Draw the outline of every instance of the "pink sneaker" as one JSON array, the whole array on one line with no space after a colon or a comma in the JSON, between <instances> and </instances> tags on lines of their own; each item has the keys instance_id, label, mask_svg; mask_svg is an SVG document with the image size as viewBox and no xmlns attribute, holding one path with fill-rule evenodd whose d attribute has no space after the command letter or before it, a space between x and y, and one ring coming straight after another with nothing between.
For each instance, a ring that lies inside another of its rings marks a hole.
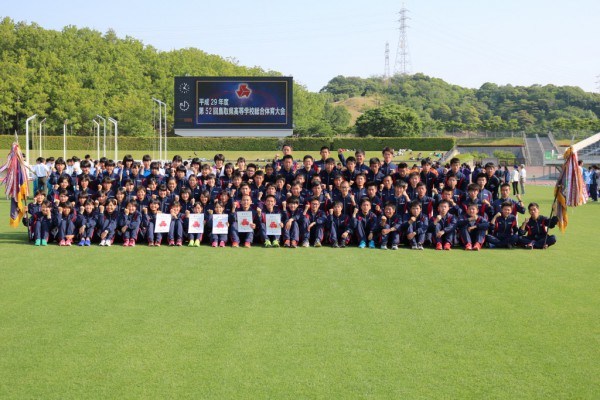
<instances>
[{"instance_id":1,"label":"pink sneaker","mask_svg":"<svg viewBox=\"0 0 600 400\"><path fill-rule=\"evenodd\" d=\"M64 239L59 242L59 246L66 246L66 242Z\"/></svg>"},{"instance_id":2,"label":"pink sneaker","mask_svg":"<svg viewBox=\"0 0 600 400\"><path fill-rule=\"evenodd\" d=\"M131 247L134 247L136 244L135 240L131 239L129 243L130 248Z\"/></svg>"},{"instance_id":3,"label":"pink sneaker","mask_svg":"<svg viewBox=\"0 0 600 400\"><path fill-rule=\"evenodd\" d=\"M129 239L126 239L123 244L123 247L127 247L131 244L130 243Z\"/></svg>"},{"instance_id":4,"label":"pink sneaker","mask_svg":"<svg viewBox=\"0 0 600 400\"><path fill-rule=\"evenodd\" d=\"M211 243L213 244L211 246L215 248L218 246L217 242L216 241Z\"/></svg>"},{"instance_id":5,"label":"pink sneaker","mask_svg":"<svg viewBox=\"0 0 600 400\"><path fill-rule=\"evenodd\" d=\"M72 245L72 241L70 240L66 240L65 243L66 246L70 246Z\"/></svg>"},{"instance_id":6,"label":"pink sneaker","mask_svg":"<svg viewBox=\"0 0 600 400\"><path fill-rule=\"evenodd\" d=\"M219 243L219 247L225 247L225 243L226 242L222 241Z\"/></svg>"}]
</instances>

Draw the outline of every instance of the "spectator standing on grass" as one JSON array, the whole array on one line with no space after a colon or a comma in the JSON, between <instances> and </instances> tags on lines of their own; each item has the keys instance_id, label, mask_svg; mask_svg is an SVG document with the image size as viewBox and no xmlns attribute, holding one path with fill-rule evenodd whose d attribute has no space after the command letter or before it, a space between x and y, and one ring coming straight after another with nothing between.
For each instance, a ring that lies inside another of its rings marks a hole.
<instances>
[{"instance_id":1,"label":"spectator standing on grass","mask_svg":"<svg viewBox=\"0 0 600 400\"><path fill-rule=\"evenodd\" d=\"M515 196L519 194L519 184L520 174L517 165L514 165L510 180L511 184L512 184L513 194Z\"/></svg>"},{"instance_id":2,"label":"spectator standing on grass","mask_svg":"<svg viewBox=\"0 0 600 400\"><path fill-rule=\"evenodd\" d=\"M593 165L591 168L590 181L590 194L592 198L592 201L597 202L598 200L598 182L600 178L599 169L597 165Z\"/></svg>"},{"instance_id":3,"label":"spectator standing on grass","mask_svg":"<svg viewBox=\"0 0 600 400\"><path fill-rule=\"evenodd\" d=\"M525 195L525 186L527 178L527 173L525 168L525 164L521 164L520 166L519 177L519 181L521 189L521 194L524 195Z\"/></svg>"}]
</instances>

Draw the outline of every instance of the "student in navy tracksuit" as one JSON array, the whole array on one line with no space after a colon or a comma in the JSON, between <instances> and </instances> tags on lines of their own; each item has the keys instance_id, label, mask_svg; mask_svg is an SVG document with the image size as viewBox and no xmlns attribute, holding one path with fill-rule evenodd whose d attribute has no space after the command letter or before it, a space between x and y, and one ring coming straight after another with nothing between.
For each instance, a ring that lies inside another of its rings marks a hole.
<instances>
[{"instance_id":1,"label":"student in navy tracksuit","mask_svg":"<svg viewBox=\"0 0 600 400\"><path fill-rule=\"evenodd\" d=\"M511 188L509 183L503 183L500 188L500 198L492 202L492 207L494 215L501 211L504 203L508 202L512 204L512 209L511 213L515 216L517 216L517 213L524 214L526 210L523 205L520 195L517 195L517 200L514 200L509 197Z\"/></svg>"},{"instance_id":2,"label":"student in navy tracksuit","mask_svg":"<svg viewBox=\"0 0 600 400\"><path fill-rule=\"evenodd\" d=\"M441 200L438 205L438 213L435 219L432 220L433 229L432 242L435 246L436 250L450 250L455 239L456 226L458 218L449 212L451 205L449 200Z\"/></svg>"},{"instance_id":3,"label":"student in navy tracksuit","mask_svg":"<svg viewBox=\"0 0 600 400\"><path fill-rule=\"evenodd\" d=\"M35 246L46 246L49 240L50 232L52 228L52 222L53 218L52 211L53 210L52 203L46 200L44 200L41 205L40 210L36 212L33 219L35 221L31 227L33 231L33 237Z\"/></svg>"},{"instance_id":4,"label":"student in navy tracksuit","mask_svg":"<svg viewBox=\"0 0 600 400\"><path fill-rule=\"evenodd\" d=\"M204 214L203 208L201 202L196 202L194 205L192 210L186 212L183 227L184 225L184 234L188 234L189 242L188 247L199 247L203 237L203 233L188 233L189 225L190 221L189 220L189 216L193 214ZM203 223L206 224L206 218Z\"/></svg>"},{"instance_id":5,"label":"student in navy tracksuit","mask_svg":"<svg viewBox=\"0 0 600 400\"><path fill-rule=\"evenodd\" d=\"M181 211L181 206L178 201L174 201L170 206L171 221L168 234L168 242L169 246L182 246L183 242L184 233L183 232L183 220L185 215Z\"/></svg>"},{"instance_id":6,"label":"student in navy tracksuit","mask_svg":"<svg viewBox=\"0 0 600 400\"><path fill-rule=\"evenodd\" d=\"M494 215L494 216L490 222L491 228L491 233L487 235L487 241L491 249L492 248L511 248L517 244L518 240L518 226L516 217L512 214L513 204L510 202L505 202L502 207L500 212Z\"/></svg>"},{"instance_id":7,"label":"student in navy tracksuit","mask_svg":"<svg viewBox=\"0 0 600 400\"><path fill-rule=\"evenodd\" d=\"M351 217L356 207L356 200L354 196L350 191L350 186L348 182L345 181L340 184L340 194L333 196L333 202L339 202L342 206L342 214L346 215Z\"/></svg>"},{"instance_id":8,"label":"student in navy tracksuit","mask_svg":"<svg viewBox=\"0 0 600 400\"><path fill-rule=\"evenodd\" d=\"M78 235L80 239L78 246L90 246L94 233L97 221L97 212L93 202L91 199L87 199L83 207L85 209L77 217L75 225L78 231Z\"/></svg>"},{"instance_id":9,"label":"student in navy tracksuit","mask_svg":"<svg viewBox=\"0 0 600 400\"><path fill-rule=\"evenodd\" d=\"M423 245L426 239L426 235L429 228L429 221L426 215L423 214L421 204L419 200L416 200L410 203L410 213L405 215L402 230L405 235L406 240L413 250L423 250Z\"/></svg>"},{"instance_id":10,"label":"student in navy tracksuit","mask_svg":"<svg viewBox=\"0 0 600 400\"><path fill-rule=\"evenodd\" d=\"M297 197L293 196L286 200L286 210L282 214L282 219L283 225L282 235L284 242L284 247L296 248L298 243L300 240L300 228L303 223L303 210L299 208L299 201Z\"/></svg>"},{"instance_id":11,"label":"student in navy tracksuit","mask_svg":"<svg viewBox=\"0 0 600 400\"><path fill-rule=\"evenodd\" d=\"M352 217L343 213L344 204L340 201L335 201L332 210L330 210L330 214L328 219L329 241L333 248L346 247L349 243L351 239L354 227L354 221ZM349 183L345 182L343 183L346 185Z\"/></svg>"},{"instance_id":12,"label":"student in navy tracksuit","mask_svg":"<svg viewBox=\"0 0 600 400\"><path fill-rule=\"evenodd\" d=\"M227 233L223 234L218 234L214 233L214 227L211 234L211 247L225 247L228 239ZM210 217L206 224L212 226L215 215L223 215L225 210L224 204L219 200L215 201L213 206L214 210L213 214L210 214ZM228 221L224 223L229 227L229 223Z\"/></svg>"},{"instance_id":13,"label":"student in navy tracksuit","mask_svg":"<svg viewBox=\"0 0 600 400\"><path fill-rule=\"evenodd\" d=\"M370 198L364 197L360 203L360 210L357 208L354 213L355 231L359 248L365 248L368 241L369 248L375 248L374 233L378 220L377 215L371 211L372 205Z\"/></svg>"},{"instance_id":14,"label":"student in navy tracksuit","mask_svg":"<svg viewBox=\"0 0 600 400\"><path fill-rule=\"evenodd\" d=\"M554 228L558 222L558 218L555 216L550 219L541 215L539 211L539 205L536 203L530 203L528 206L528 210L530 214L530 218L524 221L519 231L520 235L519 243L528 249L546 249L556 243L556 237L553 235L548 235L548 230Z\"/></svg>"},{"instance_id":15,"label":"student in navy tracksuit","mask_svg":"<svg viewBox=\"0 0 600 400\"><path fill-rule=\"evenodd\" d=\"M269 193L264 200L263 207L256 209L260 219L261 235L261 239L263 240L265 247L279 247L280 237L282 235L267 235L267 227L266 216L270 214L279 214L281 218L281 212L277 206L275 196ZM283 224L284 223L280 222L280 227L283 228Z\"/></svg>"},{"instance_id":16,"label":"student in navy tracksuit","mask_svg":"<svg viewBox=\"0 0 600 400\"><path fill-rule=\"evenodd\" d=\"M250 248L254 239L254 232L259 222L257 212L251 208L252 202L251 196L248 194L244 194L240 201L240 207L233 212L230 219L230 229L232 247L239 247L239 243L244 242L243 247ZM238 212L251 212L251 218L239 220L238 216ZM240 227L244 225L249 227L253 230L250 232L240 232Z\"/></svg>"},{"instance_id":17,"label":"student in navy tracksuit","mask_svg":"<svg viewBox=\"0 0 600 400\"><path fill-rule=\"evenodd\" d=\"M481 187L477 184L469 184L467 194L468 194L461 203L463 214L466 214L467 209L469 205L474 204L478 207L478 215L485 217L488 222L493 216L493 210L490 203L486 200L481 200L478 196Z\"/></svg>"},{"instance_id":18,"label":"student in navy tracksuit","mask_svg":"<svg viewBox=\"0 0 600 400\"><path fill-rule=\"evenodd\" d=\"M156 223L156 217L160 212L160 202L155 199L149 203L148 207L143 209L142 224L142 228L149 246L160 246L162 239L162 233L155 233Z\"/></svg>"},{"instance_id":19,"label":"student in navy tracksuit","mask_svg":"<svg viewBox=\"0 0 600 400\"><path fill-rule=\"evenodd\" d=\"M385 204L383 214L379 219L374 229L379 241L381 250L387 250L389 245L391 245L392 250L397 250L400 242L401 227L403 220L403 214L397 213L396 203L390 201Z\"/></svg>"},{"instance_id":20,"label":"student in navy tracksuit","mask_svg":"<svg viewBox=\"0 0 600 400\"><path fill-rule=\"evenodd\" d=\"M137 204L134 199L126 203L121 213L118 224L118 228L120 231L123 238L123 247L131 247L135 246L137 239L141 223L141 215L137 208Z\"/></svg>"},{"instance_id":21,"label":"student in navy tracksuit","mask_svg":"<svg viewBox=\"0 0 600 400\"><path fill-rule=\"evenodd\" d=\"M116 199L108 199L106 202L106 206L102 205L99 206L99 216L97 225L100 238L101 239L100 246L111 246L114 240L118 222L119 214L117 211L117 203Z\"/></svg>"},{"instance_id":22,"label":"student in navy tracksuit","mask_svg":"<svg viewBox=\"0 0 600 400\"><path fill-rule=\"evenodd\" d=\"M461 241L465 247L465 250L473 250L477 251L481 249L485 241L486 232L489 226L489 223L485 217L478 214L478 205L472 202L467 208L466 212L459 220L457 224L457 229Z\"/></svg>"},{"instance_id":23,"label":"student in navy tracksuit","mask_svg":"<svg viewBox=\"0 0 600 400\"><path fill-rule=\"evenodd\" d=\"M57 212L54 217L53 227L57 228L57 241L60 246L71 246L74 237L76 213L73 210L72 205L69 201L65 203L60 203L57 208Z\"/></svg>"},{"instance_id":24,"label":"student in navy tracksuit","mask_svg":"<svg viewBox=\"0 0 600 400\"><path fill-rule=\"evenodd\" d=\"M319 197L315 196L309 200L310 207L307 211L304 217L302 229L303 242L301 247L310 247L311 241L315 247L321 247L324 235L324 230L327 220L327 213L321 209L321 203Z\"/></svg>"}]
</instances>

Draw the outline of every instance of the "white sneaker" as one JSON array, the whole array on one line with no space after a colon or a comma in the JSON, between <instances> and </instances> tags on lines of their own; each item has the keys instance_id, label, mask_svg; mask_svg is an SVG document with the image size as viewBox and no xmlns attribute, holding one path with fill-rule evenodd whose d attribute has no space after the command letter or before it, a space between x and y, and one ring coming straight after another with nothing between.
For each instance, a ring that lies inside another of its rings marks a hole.
<instances>
[{"instance_id":1,"label":"white sneaker","mask_svg":"<svg viewBox=\"0 0 600 400\"><path fill-rule=\"evenodd\" d=\"M106 240L104 239L102 240L101 241L99 245L101 246L105 246L106 244Z\"/></svg>"},{"instance_id":2,"label":"white sneaker","mask_svg":"<svg viewBox=\"0 0 600 400\"><path fill-rule=\"evenodd\" d=\"M112 242L108 240L105 242L105 246L106 246L110 247L112 244Z\"/></svg>"}]
</instances>

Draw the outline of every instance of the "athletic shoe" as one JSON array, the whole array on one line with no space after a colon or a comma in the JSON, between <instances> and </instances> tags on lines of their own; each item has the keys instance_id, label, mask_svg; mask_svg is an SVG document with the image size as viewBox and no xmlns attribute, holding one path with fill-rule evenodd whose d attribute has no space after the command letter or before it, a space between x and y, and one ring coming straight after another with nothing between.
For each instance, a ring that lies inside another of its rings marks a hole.
<instances>
[{"instance_id":1,"label":"athletic shoe","mask_svg":"<svg viewBox=\"0 0 600 400\"><path fill-rule=\"evenodd\" d=\"M225 246L225 241L221 241L219 244L219 248L220 247L224 248Z\"/></svg>"},{"instance_id":2,"label":"athletic shoe","mask_svg":"<svg viewBox=\"0 0 600 400\"><path fill-rule=\"evenodd\" d=\"M86 239L85 242L85 244L83 245L87 246L91 246L91 242L90 239Z\"/></svg>"},{"instance_id":3,"label":"athletic shoe","mask_svg":"<svg viewBox=\"0 0 600 400\"><path fill-rule=\"evenodd\" d=\"M176 246L181 247L182 245L182 240L177 240L176 245Z\"/></svg>"},{"instance_id":4,"label":"athletic shoe","mask_svg":"<svg viewBox=\"0 0 600 400\"><path fill-rule=\"evenodd\" d=\"M41 241L41 246L47 246L47 240L43 239Z\"/></svg>"},{"instance_id":5,"label":"athletic shoe","mask_svg":"<svg viewBox=\"0 0 600 400\"><path fill-rule=\"evenodd\" d=\"M343 238L342 241L340 243L339 247L341 248L345 248L346 246L346 242Z\"/></svg>"},{"instance_id":6,"label":"athletic shoe","mask_svg":"<svg viewBox=\"0 0 600 400\"><path fill-rule=\"evenodd\" d=\"M129 239L125 239L124 244L123 242L123 247L128 247L130 243Z\"/></svg>"},{"instance_id":7,"label":"athletic shoe","mask_svg":"<svg viewBox=\"0 0 600 400\"><path fill-rule=\"evenodd\" d=\"M417 244L418 250L424 250L424 248L422 244L418 244L418 246Z\"/></svg>"},{"instance_id":8,"label":"athletic shoe","mask_svg":"<svg viewBox=\"0 0 600 400\"><path fill-rule=\"evenodd\" d=\"M168 243L169 246L173 246L175 245L175 241L173 240L169 240Z\"/></svg>"},{"instance_id":9,"label":"athletic shoe","mask_svg":"<svg viewBox=\"0 0 600 400\"><path fill-rule=\"evenodd\" d=\"M193 247L195 246L195 242L194 240L190 240L188 244L188 247Z\"/></svg>"},{"instance_id":10,"label":"athletic shoe","mask_svg":"<svg viewBox=\"0 0 600 400\"><path fill-rule=\"evenodd\" d=\"M155 244L156 247L160 247L161 245L161 241L156 241Z\"/></svg>"},{"instance_id":11,"label":"athletic shoe","mask_svg":"<svg viewBox=\"0 0 600 400\"><path fill-rule=\"evenodd\" d=\"M272 247L271 241L267 239L268 240L265 240L264 246L265 248L269 248Z\"/></svg>"},{"instance_id":12,"label":"athletic shoe","mask_svg":"<svg viewBox=\"0 0 600 400\"><path fill-rule=\"evenodd\" d=\"M396 244L392 245L391 250L398 250L398 245L394 245Z\"/></svg>"},{"instance_id":13,"label":"athletic shoe","mask_svg":"<svg viewBox=\"0 0 600 400\"><path fill-rule=\"evenodd\" d=\"M366 243L365 241L361 241L358 246L358 248L362 249L366 248Z\"/></svg>"},{"instance_id":14,"label":"athletic shoe","mask_svg":"<svg viewBox=\"0 0 600 400\"><path fill-rule=\"evenodd\" d=\"M281 247L280 246L279 241L276 239L272 241L272 247L277 248Z\"/></svg>"},{"instance_id":15,"label":"athletic shoe","mask_svg":"<svg viewBox=\"0 0 600 400\"><path fill-rule=\"evenodd\" d=\"M284 243L283 247L289 248L290 246L290 242L289 240L285 240Z\"/></svg>"},{"instance_id":16,"label":"athletic shoe","mask_svg":"<svg viewBox=\"0 0 600 400\"><path fill-rule=\"evenodd\" d=\"M475 251L479 251L481 249L481 245L480 243L476 243L473 247L474 252Z\"/></svg>"},{"instance_id":17,"label":"athletic shoe","mask_svg":"<svg viewBox=\"0 0 600 400\"><path fill-rule=\"evenodd\" d=\"M154 247L154 242L150 241L148 243L149 248L150 247Z\"/></svg>"},{"instance_id":18,"label":"athletic shoe","mask_svg":"<svg viewBox=\"0 0 600 400\"><path fill-rule=\"evenodd\" d=\"M467 243L465 246L465 250L472 250L472 245L471 243Z\"/></svg>"},{"instance_id":19,"label":"athletic shoe","mask_svg":"<svg viewBox=\"0 0 600 400\"><path fill-rule=\"evenodd\" d=\"M322 246L321 241L317 239L314 244L314 247L318 248Z\"/></svg>"},{"instance_id":20,"label":"athletic shoe","mask_svg":"<svg viewBox=\"0 0 600 400\"><path fill-rule=\"evenodd\" d=\"M306 248L310 247L310 244L308 240L304 240L302 244L302 247Z\"/></svg>"},{"instance_id":21,"label":"athletic shoe","mask_svg":"<svg viewBox=\"0 0 600 400\"><path fill-rule=\"evenodd\" d=\"M251 248L251 243L249 242L245 242L244 244L244 248Z\"/></svg>"},{"instance_id":22,"label":"athletic shoe","mask_svg":"<svg viewBox=\"0 0 600 400\"><path fill-rule=\"evenodd\" d=\"M40 239L36 239L35 242L34 246L35 244L35 246L39 246L41 245L41 241Z\"/></svg>"},{"instance_id":23,"label":"athletic shoe","mask_svg":"<svg viewBox=\"0 0 600 400\"><path fill-rule=\"evenodd\" d=\"M450 251L451 249L451 244L449 243L447 243L443 246L444 250Z\"/></svg>"},{"instance_id":24,"label":"athletic shoe","mask_svg":"<svg viewBox=\"0 0 600 400\"><path fill-rule=\"evenodd\" d=\"M197 239L195 241L195 247L200 247L200 241L201 240Z\"/></svg>"},{"instance_id":25,"label":"athletic shoe","mask_svg":"<svg viewBox=\"0 0 600 400\"><path fill-rule=\"evenodd\" d=\"M332 248L338 248L341 246L337 243L339 242L333 242L332 244Z\"/></svg>"},{"instance_id":26,"label":"athletic shoe","mask_svg":"<svg viewBox=\"0 0 600 400\"><path fill-rule=\"evenodd\" d=\"M383 250L388 250L387 246L385 245L381 245L380 249Z\"/></svg>"},{"instance_id":27,"label":"athletic shoe","mask_svg":"<svg viewBox=\"0 0 600 400\"><path fill-rule=\"evenodd\" d=\"M376 247L374 240L370 240L368 246L371 249L375 249Z\"/></svg>"},{"instance_id":28,"label":"athletic shoe","mask_svg":"<svg viewBox=\"0 0 600 400\"><path fill-rule=\"evenodd\" d=\"M112 246L112 240L108 240L105 242L105 246L109 246L108 247Z\"/></svg>"},{"instance_id":29,"label":"athletic shoe","mask_svg":"<svg viewBox=\"0 0 600 400\"><path fill-rule=\"evenodd\" d=\"M135 247L136 243L134 239L130 239L129 243L129 247Z\"/></svg>"},{"instance_id":30,"label":"athletic shoe","mask_svg":"<svg viewBox=\"0 0 600 400\"><path fill-rule=\"evenodd\" d=\"M232 248L237 248L239 247L239 243L237 242L233 242L232 244Z\"/></svg>"},{"instance_id":31,"label":"athletic shoe","mask_svg":"<svg viewBox=\"0 0 600 400\"><path fill-rule=\"evenodd\" d=\"M436 245L436 250L443 250L443 246L441 242L438 242Z\"/></svg>"},{"instance_id":32,"label":"athletic shoe","mask_svg":"<svg viewBox=\"0 0 600 400\"><path fill-rule=\"evenodd\" d=\"M410 249L415 250L419 250L419 249L418 245L414 245L410 247L412 248Z\"/></svg>"},{"instance_id":33,"label":"athletic shoe","mask_svg":"<svg viewBox=\"0 0 600 400\"><path fill-rule=\"evenodd\" d=\"M297 248L297 241L293 240L291 242L291 248Z\"/></svg>"},{"instance_id":34,"label":"athletic shoe","mask_svg":"<svg viewBox=\"0 0 600 400\"><path fill-rule=\"evenodd\" d=\"M218 245L216 241L214 241L213 243L212 241L211 247L216 248Z\"/></svg>"},{"instance_id":35,"label":"athletic shoe","mask_svg":"<svg viewBox=\"0 0 600 400\"><path fill-rule=\"evenodd\" d=\"M65 241L65 246L70 246L72 245L72 241L69 239Z\"/></svg>"}]
</instances>

